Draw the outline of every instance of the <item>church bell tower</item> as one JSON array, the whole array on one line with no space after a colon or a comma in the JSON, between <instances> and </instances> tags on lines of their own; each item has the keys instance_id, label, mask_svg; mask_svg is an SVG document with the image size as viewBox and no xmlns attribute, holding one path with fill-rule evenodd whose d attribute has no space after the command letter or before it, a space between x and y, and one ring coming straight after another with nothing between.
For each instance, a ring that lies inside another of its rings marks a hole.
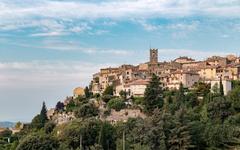
<instances>
[{"instance_id":1,"label":"church bell tower","mask_svg":"<svg viewBox=\"0 0 240 150\"><path fill-rule=\"evenodd\" d=\"M150 63L153 64L157 64L158 62L158 49L150 49Z\"/></svg>"}]
</instances>

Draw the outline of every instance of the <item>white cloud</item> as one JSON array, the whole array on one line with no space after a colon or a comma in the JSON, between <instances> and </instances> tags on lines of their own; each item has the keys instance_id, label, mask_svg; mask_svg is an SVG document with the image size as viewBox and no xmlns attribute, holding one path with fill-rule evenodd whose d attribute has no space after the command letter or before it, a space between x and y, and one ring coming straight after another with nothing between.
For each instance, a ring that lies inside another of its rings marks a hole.
<instances>
[{"instance_id":1,"label":"white cloud","mask_svg":"<svg viewBox=\"0 0 240 150\"><path fill-rule=\"evenodd\" d=\"M37 1L23 0L22 1L16 0L6 1L8 0L2 0L0 3L0 24L1 30L5 29L6 30L27 27L35 25L47 26L52 29L54 28L61 29L63 25L62 21L66 22L63 24L71 24L72 21L77 19L84 20L91 20L103 18L109 18L110 21L104 25L113 25L116 23L110 20L127 19L146 19L160 17L164 18L175 17L179 17L199 15L238 18L240 17L240 4L239 0L166 0L139 0L107 1L95 2L97 3L78 1L64 1L35 0ZM154 30L155 28L153 25L143 24L147 30ZM74 25L73 31L81 32L83 27L78 27ZM45 20L51 20L49 22Z\"/></svg>"},{"instance_id":2,"label":"white cloud","mask_svg":"<svg viewBox=\"0 0 240 150\"><path fill-rule=\"evenodd\" d=\"M147 31L154 31L159 29L162 27L159 25L154 25L150 23L149 23L145 20L134 20L132 21L136 21Z\"/></svg>"},{"instance_id":3,"label":"white cloud","mask_svg":"<svg viewBox=\"0 0 240 150\"><path fill-rule=\"evenodd\" d=\"M73 83L81 85L87 85L92 77L92 74L98 72L101 67L111 66L108 64L97 64L81 62L73 61L66 62L50 61L32 61L30 62L0 62L0 69L1 73L0 77L1 87L21 86L25 86L29 87L33 86L49 86L53 85L54 86L59 85L63 86L66 84L71 84ZM110 64L113 65L115 64Z\"/></svg>"},{"instance_id":4,"label":"white cloud","mask_svg":"<svg viewBox=\"0 0 240 150\"><path fill-rule=\"evenodd\" d=\"M172 60L180 56L186 56L191 57L195 59L202 60L208 58L206 57L215 56L225 56L229 54L232 54L232 52L230 52L224 51L226 52L220 51L216 51L210 50L212 51L203 50L199 50L183 49L159 49L159 53L160 57L161 57L167 60Z\"/></svg>"},{"instance_id":5,"label":"white cloud","mask_svg":"<svg viewBox=\"0 0 240 150\"><path fill-rule=\"evenodd\" d=\"M181 23L171 24L168 26L167 27L167 28L177 30L192 31L196 29L197 29L199 23L195 21L196 22L185 23Z\"/></svg>"},{"instance_id":6,"label":"white cloud","mask_svg":"<svg viewBox=\"0 0 240 150\"><path fill-rule=\"evenodd\" d=\"M104 1L96 3L85 2L79 1L54 1L44 0L30 1L26 0L22 1L15 0L11 1L4 1L0 3L0 7L2 11L0 12L0 16L5 17L15 13L15 17L19 17L19 18L35 16L55 18L102 18L106 17L108 18L131 17L152 17L170 15L182 16L198 14L206 14L220 16L230 16L239 17L239 14L236 13L240 11L239 8L239 0L221 1L223 0L166 0L138 0L108 1Z\"/></svg>"},{"instance_id":7,"label":"white cloud","mask_svg":"<svg viewBox=\"0 0 240 150\"><path fill-rule=\"evenodd\" d=\"M132 51L131 50L119 49L98 48L94 47L89 47L83 46L87 44L82 44L78 42L72 41L66 41L52 40L48 39L38 43L39 45L37 46L31 45L27 43L10 43L10 44L18 46L31 48L34 49L34 48L41 49L46 49L59 51L80 52L93 55L93 54L97 55L102 54L110 54L118 57L121 56L127 56L132 55ZM35 34L31 36L50 36L51 34L50 32L50 35L44 33L42 34ZM55 34L51 35L54 36L54 35Z\"/></svg>"},{"instance_id":8,"label":"white cloud","mask_svg":"<svg viewBox=\"0 0 240 150\"><path fill-rule=\"evenodd\" d=\"M37 33L31 34L31 36L36 37L48 37L55 36L66 35L66 33L60 32L55 32L57 31L53 32L41 33Z\"/></svg>"}]
</instances>

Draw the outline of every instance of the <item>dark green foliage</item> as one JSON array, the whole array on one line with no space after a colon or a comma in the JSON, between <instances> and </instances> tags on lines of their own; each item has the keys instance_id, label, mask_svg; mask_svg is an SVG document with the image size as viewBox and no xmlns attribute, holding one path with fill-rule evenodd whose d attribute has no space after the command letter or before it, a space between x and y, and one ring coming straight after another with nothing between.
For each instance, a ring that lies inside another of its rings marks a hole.
<instances>
[{"instance_id":1,"label":"dark green foliage","mask_svg":"<svg viewBox=\"0 0 240 150\"><path fill-rule=\"evenodd\" d=\"M128 93L126 91L122 90L119 92L119 94L121 97L122 98L125 100L127 99L127 95Z\"/></svg>"},{"instance_id":2,"label":"dark green foliage","mask_svg":"<svg viewBox=\"0 0 240 150\"><path fill-rule=\"evenodd\" d=\"M0 132L0 138L5 137L10 137L12 135L12 131L8 129L4 129L6 130Z\"/></svg>"},{"instance_id":3,"label":"dark green foliage","mask_svg":"<svg viewBox=\"0 0 240 150\"><path fill-rule=\"evenodd\" d=\"M67 104L66 109L67 112L73 112L76 107L76 105L74 101L75 100L69 100L71 101Z\"/></svg>"},{"instance_id":4,"label":"dark green foliage","mask_svg":"<svg viewBox=\"0 0 240 150\"><path fill-rule=\"evenodd\" d=\"M102 99L105 103L108 103L113 97L113 95L104 95L103 94Z\"/></svg>"},{"instance_id":5,"label":"dark green foliage","mask_svg":"<svg viewBox=\"0 0 240 150\"><path fill-rule=\"evenodd\" d=\"M231 102L222 97L216 97L212 99L214 100L213 101L209 103L207 109L208 113L208 117L213 120L220 120L222 122L230 115L232 114L231 103Z\"/></svg>"},{"instance_id":6,"label":"dark green foliage","mask_svg":"<svg viewBox=\"0 0 240 150\"><path fill-rule=\"evenodd\" d=\"M109 86L108 85L103 93L103 95L113 95L114 93L114 89L112 85Z\"/></svg>"},{"instance_id":7,"label":"dark green foliage","mask_svg":"<svg viewBox=\"0 0 240 150\"><path fill-rule=\"evenodd\" d=\"M117 110L115 111L119 111L124 108L125 108L125 104L123 100L118 98L113 98L115 99L111 99L107 104L108 108L113 109Z\"/></svg>"},{"instance_id":8,"label":"dark green foliage","mask_svg":"<svg viewBox=\"0 0 240 150\"><path fill-rule=\"evenodd\" d=\"M47 113L47 109L44 101L42 107L40 114L36 115L32 120L31 124L31 128L35 128L38 129L43 128L45 124L48 120Z\"/></svg>"},{"instance_id":9,"label":"dark green foliage","mask_svg":"<svg viewBox=\"0 0 240 150\"><path fill-rule=\"evenodd\" d=\"M206 145L206 140L204 136L205 127L206 125L200 121L195 120L195 121L190 122L189 125L189 134L191 135L191 139L192 143L193 144L195 149L200 150L205 149Z\"/></svg>"},{"instance_id":10,"label":"dark green foliage","mask_svg":"<svg viewBox=\"0 0 240 150\"><path fill-rule=\"evenodd\" d=\"M196 94L197 93L191 92L189 92L185 97L185 103L187 107L193 108L199 105L199 103L200 103Z\"/></svg>"},{"instance_id":11,"label":"dark green foliage","mask_svg":"<svg viewBox=\"0 0 240 150\"><path fill-rule=\"evenodd\" d=\"M55 110L58 111L63 111L64 109L64 104L62 102L58 101L55 107Z\"/></svg>"},{"instance_id":12,"label":"dark green foliage","mask_svg":"<svg viewBox=\"0 0 240 150\"><path fill-rule=\"evenodd\" d=\"M109 149L115 149L115 143L112 141L115 141L115 131L113 127L110 124L101 122L102 121L94 119L90 118L92 119L87 119L83 121L79 121L77 120L69 124L65 127L64 128L59 136L60 136L60 140L64 142L71 150L71 148L75 149L80 147L80 142L82 143L82 147L85 149L96 144L98 144L102 146L103 147L109 147Z\"/></svg>"},{"instance_id":13,"label":"dark green foliage","mask_svg":"<svg viewBox=\"0 0 240 150\"><path fill-rule=\"evenodd\" d=\"M193 88L194 86L194 91L198 96L202 96L205 97L209 92L210 94L211 85L203 82L199 82L195 84L194 84Z\"/></svg>"},{"instance_id":14,"label":"dark green foliage","mask_svg":"<svg viewBox=\"0 0 240 150\"><path fill-rule=\"evenodd\" d=\"M176 94L176 100L180 102L184 102L185 100L184 88L182 83L180 83L179 88Z\"/></svg>"},{"instance_id":15,"label":"dark green foliage","mask_svg":"<svg viewBox=\"0 0 240 150\"><path fill-rule=\"evenodd\" d=\"M36 115L32 120L31 124L31 128L34 128L39 129L45 126L44 125L43 123L40 115Z\"/></svg>"},{"instance_id":16,"label":"dark green foliage","mask_svg":"<svg viewBox=\"0 0 240 150\"><path fill-rule=\"evenodd\" d=\"M97 93L93 95L93 97L98 99L98 97L99 99L101 95L98 93Z\"/></svg>"},{"instance_id":17,"label":"dark green foliage","mask_svg":"<svg viewBox=\"0 0 240 150\"><path fill-rule=\"evenodd\" d=\"M133 97L132 100L134 104L139 105L143 104L144 98L142 97Z\"/></svg>"},{"instance_id":18,"label":"dark green foliage","mask_svg":"<svg viewBox=\"0 0 240 150\"><path fill-rule=\"evenodd\" d=\"M56 125L54 122L50 121L47 123L46 122L44 129L46 134L50 134L52 132Z\"/></svg>"},{"instance_id":19,"label":"dark green foliage","mask_svg":"<svg viewBox=\"0 0 240 150\"><path fill-rule=\"evenodd\" d=\"M240 80L233 80L231 81L232 85L232 89L234 89L238 87L240 87Z\"/></svg>"},{"instance_id":20,"label":"dark green foliage","mask_svg":"<svg viewBox=\"0 0 240 150\"><path fill-rule=\"evenodd\" d=\"M89 102L89 99L83 96L78 96L75 100L74 98L74 102L76 106L80 106Z\"/></svg>"},{"instance_id":21,"label":"dark green foliage","mask_svg":"<svg viewBox=\"0 0 240 150\"><path fill-rule=\"evenodd\" d=\"M98 138L99 138L98 144L99 144L102 148L107 150L108 149L114 148L117 146L115 145L116 135L115 137L116 133L115 129L110 123L106 122L102 122L101 125L99 136Z\"/></svg>"},{"instance_id":22,"label":"dark green foliage","mask_svg":"<svg viewBox=\"0 0 240 150\"><path fill-rule=\"evenodd\" d=\"M161 108L163 105L163 93L162 89L160 85L160 81L158 77L157 77L154 73L150 82L145 91L144 95L144 99L145 111L149 113L153 113L151 112L156 108Z\"/></svg>"},{"instance_id":23,"label":"dark green foliage","mask_svg":"<svg viewBox=\"0 0 240 150\"><path fill-rule=\"evenodd\" d=\"M78 118L84 118L93 117L98 115L98 108L95 107L94 104L90 103L85 104L81 105L78 109L75 110L75 116Z\"/></svg>"},{"instance_id":24,"label":"dark green foliage","mask_svg":"<svg viewBox=\"0 0 240 150\"><path fill-rule=\"evenodd\" d=\"M235 111L239 113L240 111L240 86L237 87L233 89L233 90L228 93L228 98L232 103L232 105L235 110Z\"/></svg>"},{"instance_id":25,"label":"dark green foliage","mask_svg":"<svg viewBox=\"0 0 240 150\"><path fill-rule=\"evenodd\" d=\"M85 95L86 98L90 98L92 95L88 87L85 87L84 91Z\"/></svg>"},{"instance_id":26,"label":"dark green foliage","mask_svg":"<svg viewBox=\"0 0 240 150\"><path fill-rule=\"evenodd\" d=\"M209 147L224 148L230 148L230 147L235 145L239 145L239 140L237 140L234 136L235 128L236 127L225 124L217 124L209 123L206 125L206 129L204 133L205 134L204 137L206 138L206 142Z\"/></svg>"},{"instance_id":27,"label":"dark green foliage","mask_svg":"<svg viewBox=\"0 0 240 150\"><path fill-rule=\"evenodd\" d=\"M40 114L40 119L42 124L44 125L48 120L47 113L47 109L44 101L42 107Z\"/></svg>"},{"instance_id":28,"label":"dark green foliage","mask_svg":"<svg viewBox=\"0 0 240 150\"><path fill-rule=\"evenodd\" d=\"M224 96L224 90L222 81L222 77L220 78L219 87L219 92L221 96Z\"/></svg>"},{"instance_id":29,"label":"dark green foliage","mask_svg":"<svg viewBox=\"0 0 240 150\"><path fill-rule=\"evenodd\" d=\"M36 133L38 134L29 135L20 141L19 145L18 145L16 150L57 150L59 146L59 145L58 141L54 138L48 135L41 135L40 133Z\"/></svg>"},{"instance_id":30,"label":"dark green foliage","mask_svg":"<svg viewBox=\"0 0 240 150\"><path fill-rule=\"evenodd\" d=\"M71 148L75 149L79 147L80 147L80 142L81 142L83 147L88 147L98 142L98 140L97 138L99 134L100 128L100 122L94 119L88 119L84 121L79 121L77 120L69 124L65 127L62 130L61 134L59 135L60 141L63 141L71 150Z\"/></svg>"},{"instance_id":31,"label":"dark green foliage","mask_svg":"<svg viewBox=\"0 0 240 150\"><path fill-rule=\"evenodd\" d=\"M188 126L184 125L180 124L182 123L177 123L176 127L172 129L171 129L168 142L169 144L169 150L187 150L193 147L193 145L191 145L191 137L190 135Z\"/></svg>"}]
</instances>

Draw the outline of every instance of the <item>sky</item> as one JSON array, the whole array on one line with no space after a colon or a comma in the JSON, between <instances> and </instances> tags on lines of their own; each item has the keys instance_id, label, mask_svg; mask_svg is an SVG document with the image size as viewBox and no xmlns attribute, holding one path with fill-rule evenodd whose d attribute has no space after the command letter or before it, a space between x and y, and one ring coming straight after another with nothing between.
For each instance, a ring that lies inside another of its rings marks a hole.
<instances>
[{"instance_id":1,"label":"sky","mask_svg":"<svg viewBox=\"0 0 240 150\"><path fill-rule=\"evenodd\" d=\"M84 0L0 0L0 121L18 121L29 122L36 114L40 112L42 102L45 101L48 108L54 107L57 102L63 100L67 96L71 96L74 88L80 86L86 86L90 81L93 73L97 72L100 68L125 64L136 64L148 62L149 48L159 48L159 61L168 61L180 56L187 56L197 59L203 59L212 55L219 55L223 56L229 54L240 55L240 0Z\"/></svg>"}]
</instances>

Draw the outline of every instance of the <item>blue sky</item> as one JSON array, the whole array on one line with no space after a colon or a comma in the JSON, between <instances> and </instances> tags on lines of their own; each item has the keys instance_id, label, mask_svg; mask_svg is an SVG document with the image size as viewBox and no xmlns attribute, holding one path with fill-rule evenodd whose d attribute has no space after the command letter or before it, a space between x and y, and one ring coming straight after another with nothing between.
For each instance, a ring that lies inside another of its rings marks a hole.
<instances>
[{"instance_id":1,"label":"blue sky","mask_svg":"<svg viewBox=\"0 0 240 150\"><path fill-rule=\"evenodd\" d=\"M53 107L57 101L62 100L67 96L72 94L72 90L74 87L87 85L93 73L98 71L100 67L116 66L122 64L136 64L148 61L148 51L149 47L158 48L160 60L170 60L180 56L188 56L198 59L203 59L211 55L222 55L233 54L240 55L240 0L114 0L92 0L88 1L74 0L0 0L0 104L0 121L8 120L13 121L30 121L32 117L40 111L42 101L46 101L48 107Z\"/></svg>"}]
</instances>

